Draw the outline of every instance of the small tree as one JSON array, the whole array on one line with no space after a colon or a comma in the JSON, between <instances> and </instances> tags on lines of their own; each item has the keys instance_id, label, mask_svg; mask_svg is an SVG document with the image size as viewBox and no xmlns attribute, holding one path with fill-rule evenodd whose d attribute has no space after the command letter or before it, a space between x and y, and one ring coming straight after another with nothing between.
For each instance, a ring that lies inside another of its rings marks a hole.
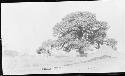
<instances>
[{"instance_id":1,"label":"small tree","mask_svg":"<svg viewBox=\"0 0 125 76\"><path fill-rule=\"evenodd\" d=\"M80 12L74 12L70 14L69 13L66 17L62 18L62 21L56 24L53 28L53 36L57 37L58 39L54 41L53 40L53 44L51 44L52 48L57 48L59 49L57 50L62 49L67 52L69 52L74 49L78 49L78 51L80 54L84 54L84 51L91 46L96 45L94 44L98 45L94 48L99 49L101 44L102 46L105 42L106 44L107 45L112 47L116 47L115 46L117 42L113 39L109 39L105 40L107 38L106 33L109 28L108 23L104 21L100 21L96 20L96 18L95 14L88 12L89 11L82 12L78 11Z\"/></svg>"}]
</instances>

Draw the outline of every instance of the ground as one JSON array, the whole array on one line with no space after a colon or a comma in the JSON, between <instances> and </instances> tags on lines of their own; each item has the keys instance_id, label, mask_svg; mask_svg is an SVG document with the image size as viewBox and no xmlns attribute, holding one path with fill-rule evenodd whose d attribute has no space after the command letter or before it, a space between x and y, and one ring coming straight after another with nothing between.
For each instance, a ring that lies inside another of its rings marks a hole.
<instances>
[{"instance_id":1,"label":"ground","mask_svg":"<svg viewBox=\"0 0 125 76\"><path fill-rule=\"evenodd\" d=\"M68 55L64 56L64 55L53 56L49 57L51 56L35 55L23 54L17 54L17 52L14 52L14 55L11 51L10 55L9 52L4 53L2 59L2 63L3 73L6 74L37 74L35 73L44 74L50 74L55 73L53 74L68 73L90 73L97 72L95 73L104 72L102 73L109 72L120 72L124 71L125 73L125 64L124 59L125 61L125 56L122 54L116 51L113 51L111 48L103 47L101 49L92 53L88 54L88 56L87 57L83 57L67 56Z\"/></svg>"}]
</instances>

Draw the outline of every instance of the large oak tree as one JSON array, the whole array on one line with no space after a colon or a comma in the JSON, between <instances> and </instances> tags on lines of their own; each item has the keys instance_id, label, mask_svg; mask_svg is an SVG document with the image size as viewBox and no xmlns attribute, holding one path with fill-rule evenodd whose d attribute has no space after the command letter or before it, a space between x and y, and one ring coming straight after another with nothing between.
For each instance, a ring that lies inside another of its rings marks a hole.
<instances>
[{"instance_id":1,"label":"large oak tree","mask_svg":"<svg viewBox=\"0 0 125 76\"><path fill-rule=\"evenodd\" d=\"M69 52L73 50L74 49L78 49L78 51L80 54L84 54L84 51L89 49L86 48L90 48L89 47L94 45L96 49L98 49L101 47L99 46L105 44L112 47L114 47L115 46L117 42L115 40L107 38L107 33L106 33L109 28L109 24L108 26L107 22L103 21L99 21L96 19L96 15L92 13L87 11L83 12L79 12L81 11L77 12L74 12L67 15L63 18L62 17L62 21L57 23L53 28L53 36L58 37L56 38L59 38L52 43L51 41L51 47L54 48L63 49L63 51Z\"/></svg>"}]
</instances>

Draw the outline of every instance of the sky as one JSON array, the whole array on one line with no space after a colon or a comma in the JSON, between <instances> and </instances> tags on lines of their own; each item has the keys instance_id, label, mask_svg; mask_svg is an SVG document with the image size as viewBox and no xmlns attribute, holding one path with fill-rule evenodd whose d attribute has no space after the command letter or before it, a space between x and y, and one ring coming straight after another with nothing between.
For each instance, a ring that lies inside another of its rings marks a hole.
<instances>
[{"instance_id":1,"label":"sky","mask_svg":"<svg viewBox=\"0 0 125 76\"><path fill-rule=\"evenodd\" d=\"M21 3L9 3L11 4L6 3L2 3L1 6L1 25L3 49L14 50L21 52L32 53L30 54L35 53L35 50L41 45L42 41L44 41L50 39L57 39L52 36L53 29L52 29L57 22L61 21L61 17L62 18L66 15L72 12L81 11L88 11L96 14L97 20L103 21L107 21L110 26L110 28L108 31L108 37L116 39L118 42L118 51L123 52L124 54L125 44L125 10L123 7L124 5L122 1L124 0L119 0L119 2L116 0L109 1L103 2L101 1L87 2L78 2L50 2L44 3L46 2L42 2L36 3L38 2L32 3L33 2Z\"/></svg>"}]
</instances>

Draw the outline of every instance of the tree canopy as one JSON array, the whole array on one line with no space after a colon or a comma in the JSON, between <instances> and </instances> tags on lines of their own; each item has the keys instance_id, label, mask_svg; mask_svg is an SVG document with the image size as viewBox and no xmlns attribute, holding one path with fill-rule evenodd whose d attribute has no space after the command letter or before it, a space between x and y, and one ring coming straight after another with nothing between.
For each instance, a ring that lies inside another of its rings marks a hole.
<instances>
[{"instance_id":1,"label":"tree canopy","mask_svg":"<svg viewBox=\"0 0 125 76\"><path fill-rule=\"evenodd\" d=\"M117 41L116 41L113 39L107 39L107 31L109 28L110 27L107 22L103 21L99 21L96 19L96 15L90 12L86 11L85 12L77 11L79 12L74 12L67 15L63 18L62 17L62 21L58 22L53 28L53 36L55 36L59 38L53 42L52 46L53 48L58 47L59 49L63 49L65 51L69 52L73 49L78 49L79 53L83 52L83 54L85 49L90 47L91 46L96 44L97 46L94 48L99 49L101 44L102 45L103 45L105 41L107 46L108 45L115 46L116 43L117 45ZM105 40L106 39L108 40Z\"/></svg>"}]
</instances>

